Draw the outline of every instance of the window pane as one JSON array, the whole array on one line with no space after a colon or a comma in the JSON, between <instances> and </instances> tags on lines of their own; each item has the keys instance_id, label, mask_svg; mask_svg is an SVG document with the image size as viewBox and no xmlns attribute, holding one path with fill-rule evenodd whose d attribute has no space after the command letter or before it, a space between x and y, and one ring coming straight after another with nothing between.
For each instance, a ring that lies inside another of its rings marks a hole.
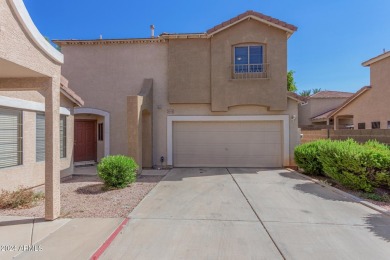
<instances>
[{"instance_id":1,"label":"window pane","mask_svg":"<svg viewBox=\"0 0 390 260\"><path fill-rule=\"evenodd\" d=\"M372 122L372 129L379 129L380 127L380 122L378 121L374 122Z\"/></svg>"},{"instance_id":2,"label":"window pane","mask_svg":"<svg viewBox=\"0 0 390 260\"><path fill-rule=\"evenodd\" d=\"M250 46L249 49L250 56L249 61L250 59L250 64L262 64L263 59L262 46Z\"/></svg>"},{"instance_id":3,"label":"window pane","mask_svg":"<svg viewBox=\"0 0 390 260\"><path fill-rule=\"evenodd\" d=\"M14 166L22 164L22 120L21 111L14 110L8 109L0 109L0 168Z\"/></svg>"},{"instance_id":4,"label":"window pane","mask_svg":"<svg viewBox=\"0 0 390 260\"><path fill-rule=\"evenodd\" d=\"M235 64L248 64L248 47L235 47Z\"/></svg>"},{"instance_id":5,"label":"window pane","mask_svg":"<svg viewBox=\"0 0 390 260\"><path fill-rule=\"evenodd\" d=\"M36 160L37 162L46 160L45 159L45 116L46 115L37 113L36 116Z\"/></svg>"},{"instance_id":6,"label":"window pane","mask_svg":"<svg viewBox=\"0 0 390 260\"><path fill-rule=\"evenodd\" d=\"M61 116L60 119L60 158L66 158L66 123L66 116Z\"/></svg>"},{"instance_id":7,"label":"window pane","mask_svg":"<svg viewBox=\"0 0 390 260\"><path fill-rule=\"evenodd\" d=\"M358 129L365 129L365 123L358 123Z\"/></svg>"}]
</instances>

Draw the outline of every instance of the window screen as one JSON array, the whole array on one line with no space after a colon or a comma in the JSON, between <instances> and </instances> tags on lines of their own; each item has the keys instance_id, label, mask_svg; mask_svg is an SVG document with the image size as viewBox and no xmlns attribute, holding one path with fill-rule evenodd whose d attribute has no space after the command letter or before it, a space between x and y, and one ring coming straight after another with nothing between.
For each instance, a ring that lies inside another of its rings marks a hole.
<instances>
[{"instance_id":1,"label":"window screen","mask_svg":"<svg viewBox=\"0 0 390 260\"><path fill-rule=\"evenodd\" d=\"M22 111L14 110L10 109L0 108L0 168L10 167L22 164Z\"/></svg>"}]
</instances>

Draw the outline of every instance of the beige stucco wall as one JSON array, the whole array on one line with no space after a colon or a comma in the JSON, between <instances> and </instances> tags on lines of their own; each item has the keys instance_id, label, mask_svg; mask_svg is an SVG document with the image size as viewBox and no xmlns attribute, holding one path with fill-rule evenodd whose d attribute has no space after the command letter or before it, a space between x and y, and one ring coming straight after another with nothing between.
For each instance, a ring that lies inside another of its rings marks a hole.
<instances>
[{"instance_id":1,"label":"beige stucco wall","mask_svg":"<svg viewBox=\"0 0 390 260\"><path fill-rule=\"evenodd\" d=\"M166 89L167 83L167 69L168 51L166 43L152 43L148 44L134 44L67 46L61 47L65 57L65 61L62 70L63 75L71 82L72 88L82 97L85 102L84 107L89 108L95 108L106 111L110 113L110 154L128 154L127 139L127 96L137 95L141 89L144 78L152 78L155 98L157 106L159 101L155 95L162 96L167 100L167 92L161 93L162 89Z\"/></svg>"},{"instance_id":2,"label":"beige stucco wall","mask_svg":"<svg viewBox=\"0 0 390 260\"><path fill-rule=\"evenodd\" d=\"M386 58L370 65L370 76L371 88L364 93L334 116L353 115L353 120L354 128L358 130L358 123L366 123L366 129L371 129L371 123L379 120L381 129L387 129L388 123L390 120L390 107L389 103L390 91L390 58Z\"/></svg>"},{"instance_id":3,"label":"beige stucco wall","mask_svg":"<svg viewBox=\"0 0 390 260\"><path fill-rule=\"evenodd\" d=\"M22 116L23 128L23 154L22 165L0 169L0 189L10 190L14 190L20 186L27 187L32 187L44 184L45 178L45 162L36 162L36 111L23 111ZM74 130L74 126L72 102L62 95L61 96L61 106L66 107L71 110L71 115L67 116L67 130L66 158L61 158L60 163L61 177L65 177L73 174L73 145L74 141L73 136ZM35 99L41 95L38 93L32 93L35 91L17 91L13 97L12 92L7 92L6 96L33 101L38 101ZM0 96L4 93L0 91Z\"/></svg>"},{"instance_id":4,"label":"beige stucco wall","mask_svg":"<svg viewBox=\"0 0 390 260\"><path fill-rule=\"evenodd\" d=\"M313 124L311 120L311 118L312 118L329 111L338 107L343 103L345 102L346 98L312 98L308 100L307 104L301 105L299 105L299 126L304 126L311 125Z\"/></svg>"},{"instance_id":5,"label":"beige stucco wall","mask_svg":"<svg viewBox=\"0 0 390 260\"><path fill-rule=\"evenodd\" d=\"M210 103L211 101L210 77L211 73L210 60L210 39L178 39L176 40L169 40L168 71L169 75L168 98L170 103Z\"/></svg>"},{"instance_id":6,"label":"beige stucco wall","mask_svg":"<svg viewBox=\"0 0 390 260\"><path fill-rule=\"evenodd\" d=\"M285 31L267 25L251 19L239 23L215 35L211 39L211 87L212 111L227 111L228 107L238 105L256 104L269 107L272 110L285 110L287 107L287 96L286 92L287 80L287 36ZM265 63L270 63L270 79L245 80L231 79L231 71L230 67L233 63L233 46L247 43L259 43L265 45Z\"/></svg>"},{"instance_id":7,"label":"beige stucco wall","mask_svg":"<svg viewBox=\"0 0 390 260\"><path fill-rule=\"evenodd\" d=\"M169 103L211 103L212 111L227 111L229 107L239 105L259 105L266 106L273 110L285 110L287 106L286 100L287 46L287 36L285 31L251 19L243 21L214 35L207 39L169 39ZM271 78L248 80L232 79L232 65L234 61L234 46L241 44L264 44L264 63L270 63L269 72Z\"/></svg>"}]
</instances>

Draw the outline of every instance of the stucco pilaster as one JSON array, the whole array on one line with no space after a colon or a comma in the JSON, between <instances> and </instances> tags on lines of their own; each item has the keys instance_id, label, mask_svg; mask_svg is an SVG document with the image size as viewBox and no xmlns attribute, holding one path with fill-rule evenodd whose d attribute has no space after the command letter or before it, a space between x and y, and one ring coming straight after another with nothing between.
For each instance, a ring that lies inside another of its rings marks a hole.
<instances>
[{"instance_id":1,"label":"stucco pilaster","mask_svg":"<svg viewBox=\"0 0 390 260\"><path fill-rule=\"evenodd\" d=\"M52 86L46 89L45 104L45 147L46 151L45 156L45 220L53 220L59 217L60 213L60 150L59 143L60 139L59 132L59 123L60 115L59 111L60 105L60 84L59 79L52 79Z\"/></svg>"}]
</instances>

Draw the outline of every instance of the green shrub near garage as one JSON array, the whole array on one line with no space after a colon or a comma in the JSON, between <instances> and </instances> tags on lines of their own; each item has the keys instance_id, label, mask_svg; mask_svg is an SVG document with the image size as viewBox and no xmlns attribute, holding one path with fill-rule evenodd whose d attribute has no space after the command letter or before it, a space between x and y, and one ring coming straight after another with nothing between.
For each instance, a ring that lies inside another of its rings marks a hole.
<instances>
[{"instance_id":1,"label":"green shrub near garage","mask_svg":"<svg viewBox=\"0 0 390 260\"><path fill-rule=\"evenodd\" d=\"M295 148L294 153L295 161L298 166L303 169L306 174L315 175L323 175L323 168L321 163L319 159L319 151L322 146L327 145L325 144L331 141L323 139L319 140L299 145Z\"/></svg>"},{"instance_id":2,"label":"green shrub near garage","mask_svg":"<svg viewBox=\"0 0 390 260\"><path fill-rule=\"evenodd\" d=\"M124 188L129 184L135 182L136 178L138 167L137 163L135 162L133 158L122 155L115 155L109 156L103 158L100 162L97 167L98 175L104 182L106 187L111 188Z\"/></svg>"},{"instance_id":3,"label":"green shrub near garage","mask_svg":"<svg viewBox=\"0 0 390 260\"><path fill-rule=\"evenodd\" d=\"M295 149L295 158L298 166L304 169L305 173L313 174L317 174L321 172L345 186L352 189L370 192L377 186L381 186L385 188L390 188L390 150L389 146L380 143L376 141L368 141L362 145L351 139L343 141L339 141L321 140L310 143L302 144Z\"/></svg>"},{"instance_id":4,"label":"green shrub near garage","mask_svg":"<svg viewBox=\"0 0 390 260\"><path fill-rule=\"evenodd\" d=\"M347 187L355 190L372 191L373 187L368 177L367 166L369 158L365 148L352 139L349 139L345 141L332 141L330 142L319 150L319 159L323 167L323 169L326 175Z\"/></svg>"}]
</instances>

